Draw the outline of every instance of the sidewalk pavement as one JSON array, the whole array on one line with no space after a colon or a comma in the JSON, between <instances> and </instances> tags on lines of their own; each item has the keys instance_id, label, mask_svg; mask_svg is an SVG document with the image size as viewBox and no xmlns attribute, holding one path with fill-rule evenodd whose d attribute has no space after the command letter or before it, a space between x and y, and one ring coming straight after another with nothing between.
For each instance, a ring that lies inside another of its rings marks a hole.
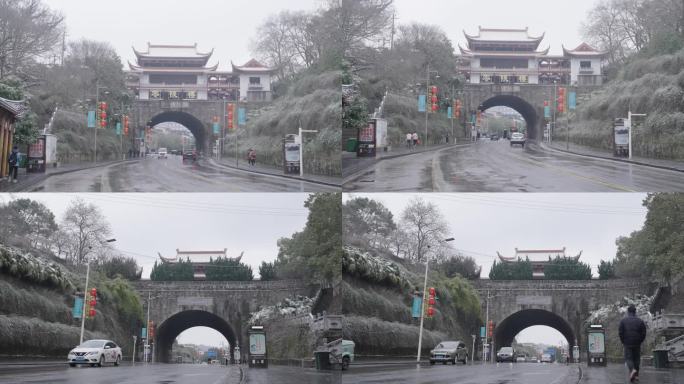
<instances>
[{"instance_id":1,"label":"sidewalk pavement","mask_svg":"<svg viewBox=\"0 0 684 384\"><path fill-rule=\"evenodd\" d=\"M606 367L588 367L583 364L583 378L581 383L592 384L616 384L629 383L628 371L624 364L610 364ZM684 370L678 369L656 369L652 367L645 367L641 366L638 384L675 384L684 383Z\"/></svg>"},{"instance_id":2,"label":"sidewalk pavement","mask_svg":"<svg viewBox=\"0 0 684 384\"><path fill-rule=\"evenodd\" d=\"M445 144L440 144L428 146L419 145L410 149L405 146L392 146L390 150L385 150L377 152L375 157L357 157L356 152L342 152L342 174L343 178L350 176L372 166L374 164L381 160L421 153L429 151L436 151L445 148L460 145L469 144L470 142L465 141L461 142Z\"/></svg>"},{"instance_id":3,"label":"sidewalk pavement","mask_svg":"<svg viewBox=\"0 0 684 384\"><path fill-rule=\"evenodd\" d=\"M63 174L97 167L101 167L125 161L134 161L140 158L133 158L133 159L102 162L95 164L91 162L83 163L73 163L47 168L45 173L27 173L25 168L19 169L18 175L16 184L12 182L7 178L0 179L0 192L25 192L32 186L41 182L51 176Z\"/></svg>"},{"instance_id":4,"label":"sidewalk pavement","mask_svg":"<svg viewBox=\"0 0 684 384\"><path fill-rule=\"evenodd\" d=\"M633 156L631 160L625 157L615 157L611 150L596 148L560 141L555 141L551 143L542 143L542 144L561 151L577 154L608 159L624 162L642 165L652 166L664 169L674 170L684 172L684 161L648 158Z\"/></svg>"},{"instance_id":5,"label":"sidewalk pavement","mask_svg":"<svg viewBox=\"0 0 684 384\"><path fill-rule=\"evenodd\" d=\"M302 178L297 174L285 174L283 169L264 165L259 163L251 167L245 160L240 159L236 168L235 158L227 158L225 157L218 160L212 158L207 160L215 162L223 166L229 167L234 169L238 169L255 173L282 177L325 184L332 186L340 186L341 178L339 177L320 175L306 174L306 172Z\"/></svg>"}]
</instances>

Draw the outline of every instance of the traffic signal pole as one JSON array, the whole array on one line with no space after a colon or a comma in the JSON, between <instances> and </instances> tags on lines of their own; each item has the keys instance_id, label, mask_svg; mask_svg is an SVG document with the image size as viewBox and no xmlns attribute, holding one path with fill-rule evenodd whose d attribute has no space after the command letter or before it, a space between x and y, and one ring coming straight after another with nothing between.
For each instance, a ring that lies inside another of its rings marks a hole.
<instances>
[{"instance_id":1,"label":"traffic signal pole","mask_svg":"<svg viewBox=\"0 0 684 384\"><path fill-rule=\"evenodd\" d=\"M490 296L489 290L487 290L486 307L486 313L485 332L485 336L483 340L483 364L486 363L486 355L487 357L486 345L488 337L488 332L489 332L488 328L489 324L489 294Z\"/></svg>"}]
</instances>

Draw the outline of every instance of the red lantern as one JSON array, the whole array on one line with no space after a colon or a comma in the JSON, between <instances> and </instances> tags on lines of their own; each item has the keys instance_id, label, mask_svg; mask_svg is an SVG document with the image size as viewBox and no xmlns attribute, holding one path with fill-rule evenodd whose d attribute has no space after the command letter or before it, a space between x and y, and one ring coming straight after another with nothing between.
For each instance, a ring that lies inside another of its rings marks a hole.
<instances>
[{"instance_id":1,"label":"red lantern","mask_svg":"<svg viewBox=\"0 0 684 384\"><path fill-rule=\"evenodd\" d=\"M430 297L428 301L428 304L431 305L435 305L436 303L436 301L434 297Z\"/></svg>"},{"instance_id":2,"label":"red lantern","mask_svg":"<svg viewBox=\"0 0 684 384\"><path fill-rule=\"evenodd\" d=\"M96 313L95 309L93 308L92 307L89 311L89 316L91 317L95 317Z\"/></svg>"},{"instance_id":3,"label":"red lantern","mask_svg":"<svg viewBox=\"0 0 684 384\"><path fill-rule=\"evenodd\" d=\"M428 317L433 317L434 315L434 308L432 307L428 307L427 313Z\"/></svg>"},{"instance_id":4,"label":"red lantern","mask_svg":"<svg viewBox=\"0 0 684 384\"><path fill-rule=\"evenodd\" d=\"M430 287L429 290L429 295L431 296L435 296L436 292L435 288L434 287Z\"/></svg>"}]
</instances>

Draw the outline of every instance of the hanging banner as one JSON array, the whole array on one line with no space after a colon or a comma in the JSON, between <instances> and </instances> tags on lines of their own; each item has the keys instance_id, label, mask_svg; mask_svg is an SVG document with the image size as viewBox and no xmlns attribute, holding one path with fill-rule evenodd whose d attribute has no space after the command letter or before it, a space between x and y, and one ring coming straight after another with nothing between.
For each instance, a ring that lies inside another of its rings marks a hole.
<instances>
[{"instance_id":1,"label":"hanging banner","mask_svg":"<svg viewBox=\"0 0 684 384\"><path fill-rule=\"evenodd\" d=\"M486 327L482 326L480 329L480 336L481 338L485 338L486 334Z\"/></svg>"},{"instance_id":2,"label":"hanging banner","mask_svg":"<svg viewBox=\"0 0 684 384\"><path fill-rule=\"evenodd\" d=\"M238 111L238 125L245 125L246 123L246 109L244 108L239 108Z\"/></svg>"},{"instance_id":3,"label":"hanging banner","mask_svg":"<svg viewBox=\"0 0 684 384\"><path fill-rule=\"evenodd\" d=\"M217 122L213 123L213 132L216 136L217 135L220 133L220 127L219 123L215 123Z\"/></svg>"},{"instance_id":4,"label":"hanging banner","mask_svg":"<svg viewBox=\"0 0 684 384\"><path fill-rule=\"evenodd\" d=\"M573 91L568 93L568 108L571 110L575 110L576 108L576 92Z\"/></svg>"},{"instance_id":5,"label":"hanging banner","mask_svg":"<svg viewBox=\"0 0 684 384\"><path fill-rule=\"evenodd\" d=\"M116 135L120 136L121 134L121 124L122 123L118 122L116 124Z\"/></svg>"},{"instance_id":6,"label":"hanging banner","mask_svg":"<svg viewBox=\"0 0 684 384\"><path fill-rule=\"evenodd\" d=\"M547 118L551 118L551 115L550 106L545 106L544 109L544 117Z\"/></svg>"},{"instance_id":7,"label":"hanging banner","mask_svg":"<svg viewBox=\"0 0 684 384\"><path fill-rule=\"evenodd\" d=\"M80 319L82 315L83 311L83 298L79 297L75 298L74 306L72 310L72 314L74 318L76 318Z\"/></svg>"},{"instance_id":8,"label":"hanging banner","mask_svg":"<svg viewBox=\"0 0 684 384\"><path fill-rule=\"evenodd\" d=\"M415 318L420 318L421 314L422 301L422 297L414 296L412 306L412 317Z\"/></svg>"},{"instance_id":9,"label":"hanging banner","mask_svg":"<svg viewBox=\"0 0 684 384\"><path fill-rule=\"evenodd\" d=\"M96 116L95 111L88 111L87 118L87 127L90 128L95 128L96 126Z\"/></svg>"},{"instance_id":10,"label":"hanging banner","mask_svg":"<svg viewBox=\"0 0 684 384\"><path fill-rule=\"evenodd\" d=\"M425 112L426 110L426 95L419 95L418 102L418 111L421 112Z\"/></svg>"},{"instance_id":11,"label":"hanging banner","mask_svg":"<svg viewBox=\"0 0 684 384\"><path fill-rule=\"evenodd\" d=\"M447 116L450 120L452 117L452 108L453 107L449 106L447 112Z\"/></svg>"}]
</instances>

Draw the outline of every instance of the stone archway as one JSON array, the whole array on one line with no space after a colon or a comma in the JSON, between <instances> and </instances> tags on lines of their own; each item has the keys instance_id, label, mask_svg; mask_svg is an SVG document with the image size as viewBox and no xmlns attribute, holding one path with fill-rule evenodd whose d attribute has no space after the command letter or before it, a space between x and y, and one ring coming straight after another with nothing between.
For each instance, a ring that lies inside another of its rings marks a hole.
<instances>
[{"instance_id":1,"label":"stone archway","mask_svg":"<svg viewBox=\"0 0 684 384\"><path fill-rule=\"evenodd\" d=\"M174 314L158 326L155 338L155 361L167 363L171 362L170 352L174 341L180 333L190 328L201 326L212 328L222 334L226 339L232 348L237 345L237 336L232 326L224 319L210 312L199 310L187 310ZM233 359L233 354L231 353L231 362Z\"/></svg>"},{"instance_id":2,"label":"stone archway","mask_svg":"<svg viewBox=\"0 0 684 384\"><path fill-rule=\"evenodd\" d=\"M524 309L508 316L495 327L494 336L495 349L502 347L511 345L516 335L521 331L529 327L537 325L542 325L550 327L560 332L566 340L571 349L577 342L577 336L571 325L564 319L560 316L550 311L539 309Z\"/></svg>"},{"instance_id":3,"label":"stone archway","mask_svg":"<svg viewBox=\"0 0 684 384\"><path fill-rule=\"evenodd\" d=\"M194 136L197 147L196 149L200 152L205 152L208 147L208 142L209 138L203 123L193 115L186 112L178 111L165 111L154 116L149 122L152 127L165 122L174 122L182 125L188 129Z\"/></svg>"},{"instance_id":4,"label":"stone archway","mask_svg":"<svg viewBox=\"0 0 684 384\"><path fill-rule=\"evenodd\" d=\"M526 122L528 138L534 140L542 138L542 131L540 125L540 118L537 111L529 102L517 96L504 94L494 96L484 101L479 107L483 111L490 108L498 106L503 106L511 108L520 114Z\"/></svg>"}]
</instances>

